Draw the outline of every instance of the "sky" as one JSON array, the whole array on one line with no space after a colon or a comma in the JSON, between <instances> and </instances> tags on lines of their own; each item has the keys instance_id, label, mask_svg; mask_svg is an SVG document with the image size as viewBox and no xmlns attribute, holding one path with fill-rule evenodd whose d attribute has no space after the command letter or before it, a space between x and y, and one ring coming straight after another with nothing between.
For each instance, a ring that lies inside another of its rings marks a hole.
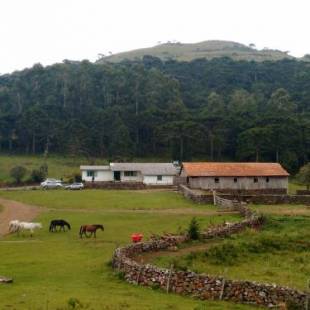
<instances>
[{"instance_id":1,"label":"sky","mask_svg":"<svg viewBox=\"0 0 310 310\"><path fill-rule=\"evenodd\" d=\"M299 57L310 52L309 32L310 28L310 0L185 0L60 0L0 0L0 74L4 74L40 63L46 65L61 62L65 59L78 60L88 59L94 61L98 58L98 54L118 53L124 51L157 45L158 42L177 41L184 43L193 43L208 40L227 40L247 44L254 43L259 50L265 47L287 51L292 55Z\"/></svg>"}]
</instances>

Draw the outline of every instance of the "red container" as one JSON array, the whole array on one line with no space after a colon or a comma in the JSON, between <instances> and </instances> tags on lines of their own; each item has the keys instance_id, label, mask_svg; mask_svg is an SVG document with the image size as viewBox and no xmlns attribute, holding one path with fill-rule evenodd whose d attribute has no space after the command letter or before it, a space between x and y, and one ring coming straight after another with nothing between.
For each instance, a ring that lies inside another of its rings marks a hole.
<instances>
[{"instance_id":1,"label":"red container","mask_svg":"<svg viewBox=\"0 0 310 310\"><path fill-rule=\"evenodd\" d=\"M141 241L143 237L144 236L140 233L133 233L131 236L132 242L136 243Z\"/></svg>"}]
</instances>

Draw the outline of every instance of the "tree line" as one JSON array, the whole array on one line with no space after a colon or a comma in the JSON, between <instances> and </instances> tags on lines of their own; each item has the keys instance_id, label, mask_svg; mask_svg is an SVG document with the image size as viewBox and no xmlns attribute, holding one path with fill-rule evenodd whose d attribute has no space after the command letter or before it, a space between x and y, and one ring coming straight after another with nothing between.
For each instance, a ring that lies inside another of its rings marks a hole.
<instances>
[{"instance_id":1,"label":"tree line","mask_svg":"<svg viewBox=\"0 0 310 310\"><path fill-rule=\"evenodd\" d=\"M55 153L103 157L113 160L135 157L162 157L181 160L248 161L274 161L282 163L292 173L309 161L310 151L310 70L309 63L293 60L285 60L274 62L257 62L235 61L228 58L219 58L211 60L198 59L191 62L163 61L155 57L145 56L142 61L126 61L116 64L97 64L86 61L76 62L67 60L61 63L45 67L37 63L32 68L0 76L0 152L44 154Z\"/></svg>"}]
</instances>

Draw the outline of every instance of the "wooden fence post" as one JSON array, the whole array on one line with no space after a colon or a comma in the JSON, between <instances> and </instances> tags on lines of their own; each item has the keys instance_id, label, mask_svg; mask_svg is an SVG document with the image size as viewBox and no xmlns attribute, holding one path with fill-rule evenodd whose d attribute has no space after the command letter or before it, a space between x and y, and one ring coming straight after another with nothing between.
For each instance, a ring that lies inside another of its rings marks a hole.
<instances>
[{"instance_id":1,"label":"wooden fence post","mask_svg":"<svg viewBox=\"0 0 310 310\"><path fill-rule=\"evenodd\" d=\"M222 300L224 292L226 280L224 277L223 282L220 294L219 299L220 300Z\"/></svg>"},{"instance_id":2,"label":"wooden fence post","mask_svg":"<svg viewBox=\"0 0 310 310\"><path fill-rule=\"evenodd\" d=\"M306 294L306 298L305 309L308 310L309 310L309 303L310 287L310 279L308 279Z\"/></svg>"},{"instance_id":3,"label":"wooden fence post","mask_svg":"<svg viewBox=\"0 0 310 310\"><path fill-rule=\"evenodd\" d=\"M170 282L173 269L174 265L172 264L171 264L168 277L166 289L166 292L169 293L170 287Z\"/></svg>"},{"instance_id":4,"label":"wooden fence post","mask_svg":"<svg viewBox=\"0 0 310 310\"><path fill-rule=\"evenodd\" d=\"M213 190L213 204L216 205L216 192L217 191Z\"/></svg>"},{"instance_id":5,"label":"wooden fence post","mask_svg":"<svg viewBox=\"0 0 310 310\"><path fill-rule=\"evenodd\" d=\"M136 281L138 286L139 283L140 276L141 274L143 269L143 265L142 265L139 270L139 272L137 276L137 277Z\"/></svg>"}]
</instances>

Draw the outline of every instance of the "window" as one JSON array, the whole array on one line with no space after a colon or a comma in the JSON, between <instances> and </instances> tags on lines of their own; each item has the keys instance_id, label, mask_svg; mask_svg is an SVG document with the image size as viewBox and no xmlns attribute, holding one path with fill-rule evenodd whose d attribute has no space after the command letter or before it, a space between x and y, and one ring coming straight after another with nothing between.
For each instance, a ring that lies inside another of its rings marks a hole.
<instances>
[{"instance_id":1,"label":"window","mask_svg":"<svg viewBox=\"0 0 310 310\"><path fill-rule=\"evenodd\" d=\"M162 181L162 175L158 175L157 177L157 181Z\"/></svg>"},{"instance_id":2,"label":"window","mask_svg":"<svg viewBox=\"0 0 310 310\"><path fill-rule=\"evenodd\" d=\"M269 183L269 177L266 177L266 183Z\"/></svg>"},{"instance_id":3,"label":"window","mask_svg":"<svg viewBox=\"0 0 310 310\"><path fill-rule=\"evenodd\" d=\"M258 183L258 178L256 177L254 177L254 183Z\"/></svg>"},{"instance_id":4,"label":"window","mask_svg":"<svg viewBox=\"0 0 310 310\"><path fill-rule=\"evenodd\" d=\"M219 183L219 178L217 176L215 179L214 177L214 182L217 183Z\"/></svg>"},{"instance_id":5,"label":"window","mask_svg":"<svg viewBox=\"0 0 310 310\"><path fill-rule=\"evenodd\" d=\"M234 181L234 183L237 183L238 180L235 176Z\"/></svg>"},{"instance_id":6,"label":"window","mask_svg":"<svg viewBox=\"0 0 310 310\"><path fill-rule=\"evenodd\" d=\"M133 177L137 176L137 171L124 171L124 176L129 177Z\"/></svg>"},{"instance_id":7,"label":"window","mask_svg":"<svg viewBox=\"0 0 310 310\"><path fill-rule=\"evenodd\" d=\"M95 176L94 171L87 171L87 177L91 177Z\"/></svg>"}]
</instances>

